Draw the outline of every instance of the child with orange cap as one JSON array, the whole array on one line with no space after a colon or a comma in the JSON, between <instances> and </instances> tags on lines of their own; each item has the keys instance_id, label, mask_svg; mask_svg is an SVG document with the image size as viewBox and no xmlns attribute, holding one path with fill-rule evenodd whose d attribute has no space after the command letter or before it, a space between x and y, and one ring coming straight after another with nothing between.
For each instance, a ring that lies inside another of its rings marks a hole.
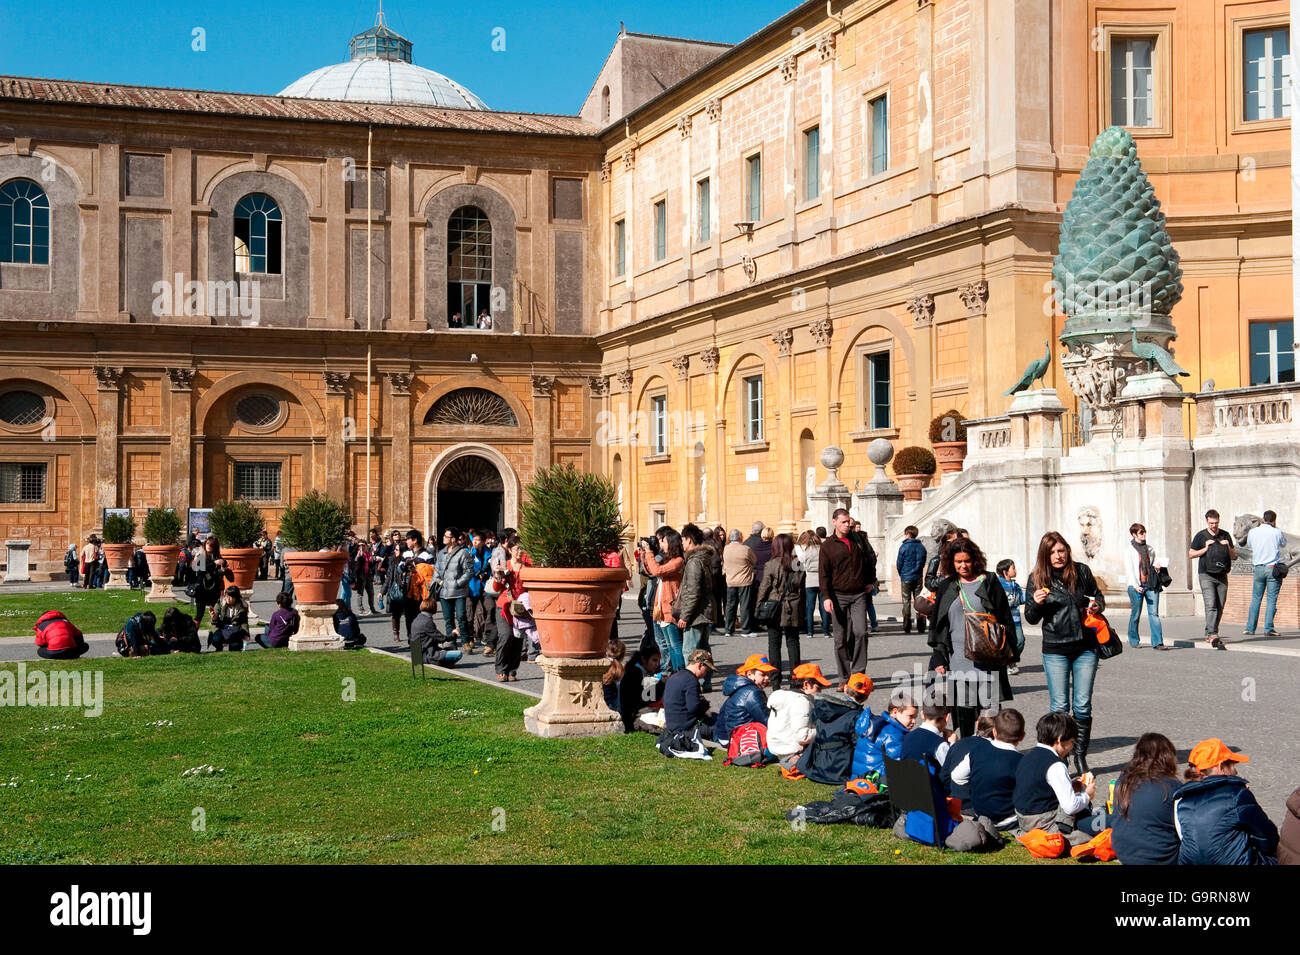
<instances>
[{"instance_id":1,"label":"child with orange cap","mask_svg":"<svg viewBox=\"0 0 1300 955\"><path fill-rule=\"evenodd\" d=\"M769 749L784 769L793 770L803 749L815 738L816 732L812 709L812 700L823 688L830 687L831 683L822 673L819 665L810 663L796 666L792 672L794 687L774 691L768 701L769 711L767 740Z\"/></svg>"},{"instance_id":2,"label":"child with orange cap","mask_svg":"<svg viewBox=\"0 0 1300 955\"><path fill-rule=\"evenodd\" d=\"M1246 780L1237 774L1236 763L1249 761L1249 756L1231 751L1218 737L1197 743L1189 755L1184 785L1174 793L1174 822L1180 840L1179 865L1276 865L1279 836L1277 828L1264 812L1250 791Z\"/></svg>"},{"instance_id":3,"label":"child with orange cap","mask_svg":"<svg viewBox=\"0 0 1300 955\"><path fill-rule=\"evenodd\" d=\"M719 711L713 739L723 747L729 743L731 731L752 721L766 725L768 717L767 702L763 690L771 684L771 675L779 672L777 667L771 664L766 656L761 654L751 654L735 673L727 677L723 685L723 693L726 698Z\"/></svg>"}]
</instances>

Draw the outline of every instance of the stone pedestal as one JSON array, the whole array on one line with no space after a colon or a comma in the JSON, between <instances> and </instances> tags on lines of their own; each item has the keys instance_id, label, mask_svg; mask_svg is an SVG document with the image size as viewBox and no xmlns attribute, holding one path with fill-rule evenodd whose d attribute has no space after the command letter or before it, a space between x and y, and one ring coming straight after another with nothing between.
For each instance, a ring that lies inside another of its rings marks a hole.
<instances>
[{"instance_id":1,"label":"stone pedestal","mask_svg":"<svg viewBox=\"0 0 1300 955\"><path fill-rule=\"evenodd\" d=\"M1008 412L1011 425L1010 452L1020 457L1041 458L1061 457L1063 450L1062 419L1066 411L1055 389L1045 388L1040 390L1019 392L1016 396Z\"/></svg>"},{"instance_id":2,"label":"stone pedestal","mask_svg":"<svg viewBox=\"0 0 1300 955\"><path fill-rule=\"evenodd\" d=\"M104 590L126 590L130 589L125 570L120 570L109 568L107 581L104 586Z\"/></svg>"},{"instance_id":3,"label":"stone pedestal","mask_svg":"<svg viewBox=\"0 0 1300 955\"><path fill-rule=\"evenodd\" d=\"M173 590L173 583L170 577L162 580L154 576L151 580L151 589L144 601L153 603L172 602L178 599Z\"/></svg>"},{"instance_id":4,"label":"stone pedestal","mask_svg":"<svg viewBox=\"0 0 1300 955\"><path fill-rule=\"evenodd\" d=\"M536 661L545 674L543 694L540 702L524 711L525 730L540 737L581 737L617 734L623 731L621 715L608 708L604 701L601 679L611 662L606 658L582 659L551 658L543 654Z\"/></svg>"},{"instance_id":5,"label":"stone pedestal","mask_svg":"<svg viewBox=\"0 0 1300 955\"><path fill-rule=\"evenodd\" d=\"M292 636L289 641L289 649L296 651L323 650L343 650L345 641L334 629L332 616L337 608L336 603L299 603L296 608L300 615L300 625L298 633Z\"/></svg>"},{"instance_id":6,"label":"stone pedestal","mask_svg":"<svg viewBox=\"0 0 1300 955\"><path fill-rule=\"evenodd\" d=\"M6 551L6 572L3 582L9 583L27 582L31 581L29 560L31 540L24 540L11 539L5 541Z\"/></svg>"}]
</instances>

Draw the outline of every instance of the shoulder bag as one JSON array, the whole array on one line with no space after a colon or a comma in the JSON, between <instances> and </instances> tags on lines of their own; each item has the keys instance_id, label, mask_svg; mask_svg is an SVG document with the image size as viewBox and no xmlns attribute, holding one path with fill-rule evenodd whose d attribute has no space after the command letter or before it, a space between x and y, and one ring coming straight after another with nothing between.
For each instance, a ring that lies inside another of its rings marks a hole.
<instances>
[{"instance_id":1,"label":"shoulder bag","mask_svg":"<svg viewBox=\"0 0 1300 955\"><path fill-rule=\"evenodd\" d=\"M1109 659L1119 655L1123 652L1123 641L1120 640L1104 615L1100 610L1084 612L1082 622L1085 630L1090 632L1096 643L1096 649L1100 659Z\"/></svg>"},{"instance_id":2,"label":"shoulder bag","mask_svg":"<svg viewBox=\"0 0 1300 955\"><path fill-rule=\"evenodd\" d=\"M991 613L974 611L958 580L955 584L958 589L964 612L964 655L973 662L999 666L1008 662L1014 654L1007 637L1006 628Z\"/></svg>"},{"instance_id":3,"label":"shoulder bag","mask_svg":"<svg viewBox=\"0 0 1300 955\"><path fill-rule=\"evenodd\" d=\"M777 597L767 599L758 604L755 610L755 616L758 622L766 626L778 625L780 620L781 604L780 596L783 592L786 581L781 570L774 575L777 579L771 592L777 593Z\"/></svg>"}]
</instances>

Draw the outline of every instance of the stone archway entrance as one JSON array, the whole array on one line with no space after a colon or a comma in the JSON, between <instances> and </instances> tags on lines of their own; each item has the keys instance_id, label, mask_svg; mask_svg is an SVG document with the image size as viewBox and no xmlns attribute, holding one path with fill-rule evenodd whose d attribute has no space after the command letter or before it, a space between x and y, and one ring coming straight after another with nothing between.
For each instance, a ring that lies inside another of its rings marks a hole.
<instances>
[{"instance_id":1,"label":"stone archway entrance","mask_svg":"<svg viewBox=\"0 0 1300 955\"><path fill-rule=\"evenodd\" d=\"M518 488L513 470L499 451L484 445L463 445L442 453L430 469L428 483L428 518L425 532L431 539L440 541L443 530L450 525L460 529L483 528L499 529L505 526L513 526L517 520Z\"/></svg>"}]
</instances>

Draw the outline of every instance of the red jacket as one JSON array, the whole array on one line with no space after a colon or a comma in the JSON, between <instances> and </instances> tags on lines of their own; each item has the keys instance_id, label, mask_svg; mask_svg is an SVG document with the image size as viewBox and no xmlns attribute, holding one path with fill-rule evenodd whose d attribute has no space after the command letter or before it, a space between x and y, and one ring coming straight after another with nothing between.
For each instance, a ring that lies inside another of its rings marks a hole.
<instances>
[{"instance_id":1,"label":"red jacket","mask_svg":"<svg viewBox=\"0 0 1300 955\"><path fill-rule=\"evenodd\" d=\"M48 611L39 618L34 628L36 634L35 643L52 651L72 649L84 642L82 633L60 611Z\"/></svg>"}]
</instances>

